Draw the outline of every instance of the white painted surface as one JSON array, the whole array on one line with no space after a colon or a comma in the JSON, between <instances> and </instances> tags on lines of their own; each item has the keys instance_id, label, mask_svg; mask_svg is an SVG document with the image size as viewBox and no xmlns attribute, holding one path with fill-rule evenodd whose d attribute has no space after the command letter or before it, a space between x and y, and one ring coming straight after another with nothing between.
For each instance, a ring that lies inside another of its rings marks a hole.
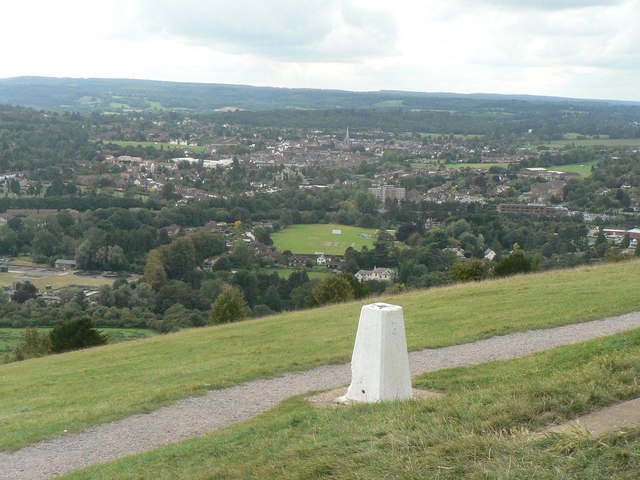
<instances>
[{"instance_id":1,"label":"white painted surface","mask_svg":"<svg viewBox=\"0 0 640 480\"><path fill-rule=\"evenodd\" d=\"M352 376L352 381L343 400L358 402L371 402L408 399L412 397L411 380L402 307L383 303L377 303L362 306L351 364Z\"/></svg>"}]
</instances>

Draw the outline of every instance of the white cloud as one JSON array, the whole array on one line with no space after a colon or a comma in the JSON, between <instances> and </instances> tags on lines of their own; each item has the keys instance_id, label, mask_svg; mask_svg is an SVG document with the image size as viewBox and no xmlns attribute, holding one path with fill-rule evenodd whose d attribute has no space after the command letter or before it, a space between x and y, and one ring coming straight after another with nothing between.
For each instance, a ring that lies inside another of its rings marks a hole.
<instances>
[{"instance_id":1,"label":"white cloud","mask_svg":"<svg viewBox=\"0 0 640 480\"><path fill-rule=\"evenodd\" d=\"M625 0L529 0L525 1L517 0L474 0L475 4L494 6L517 10L535 10L558 11L582 9L593 7L612 6L620 4Z\"/></svg>"},{"instance_id":2,"label":"white cloud","mask_svg":"<svg viewBox=\"0 0 640 480\"><path fill-rule=\"evenodd\" d=\"M323 62L360 60L367 57L385 55L393 51L396 32L393 20L376 12L352 6L345 0L283 0L276 2L261 2L253 0L216 0L207 2L199 0L139 0L136 16L130 20L127 30L141 36L151 35L155 37L173 39L180 42L207 46L215 50L236 53L248 53L288 61L316 61Z\"/></svg>"},{"instance_id":3,"label":"white cloud","mask_svg":"<svg viewBox=\"0 0 640 480\"><path fill-rule=\"evenodd\" d=\"M103 0L95 3L84 0L24 0L3 5L4 24L0 32L0 41L4 45L0 76L34 75L148 78L167 80L363 90L392 89L471 92L522 93L601 98L640 99L640 92L634 82L640 75L640 30L635 26L640 15L640 0L533 0L528 2L501 0L431 0L427 3L408 0L167 0Z\"/></svg>"}]
</instances>

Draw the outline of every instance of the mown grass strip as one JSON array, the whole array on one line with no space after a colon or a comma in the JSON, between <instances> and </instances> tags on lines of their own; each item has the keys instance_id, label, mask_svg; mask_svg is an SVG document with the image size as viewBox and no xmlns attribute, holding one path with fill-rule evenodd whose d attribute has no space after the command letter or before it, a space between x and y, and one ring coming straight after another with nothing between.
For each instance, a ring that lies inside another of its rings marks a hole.
<instances>
[{"instance_id":1,"label":"mown grass strip","mask_svg":"<svg viewBox=\"0 0 640 480\"><path fill-rule=\"evenodd\" d=\"M350 358L361 301L307 311L295 312L234 324L189 330L173 334L0 366L0 449L11 449L115 419L137 412L149 411L181 398L253 379L330 363L346 362ZM499 334L591 320L640 309L640 297L632 286L640 282L640 262L629 262L572 270L559 271L415 292L389 297L367 299L365 303L380 300L404 306L408 345L411 350L462 343Z\"/></svg>"},{"instance_id":2,"label":"mown grass strip","mask_svg":"<svg viewBox=\"0 0 640 480\"><path fill-rule=\"evenodd\" d=\"M206 436L67 475L63 479L145 479L276 478L283 479L322 478L493 479L558 478L571 479L636 478L640 467L640 427L634 427L599 438L585 436L555 435L536 439L531 433L550 423L557 423L620 401L640 395L640 355L640 329L612 337L559 348L520 359L440 371L421 376L413 382L421 388L438 388L447 394L442 398L323 409L316 408L301 398L291 399L253 420Z\"/></svg>"}]
</instances>

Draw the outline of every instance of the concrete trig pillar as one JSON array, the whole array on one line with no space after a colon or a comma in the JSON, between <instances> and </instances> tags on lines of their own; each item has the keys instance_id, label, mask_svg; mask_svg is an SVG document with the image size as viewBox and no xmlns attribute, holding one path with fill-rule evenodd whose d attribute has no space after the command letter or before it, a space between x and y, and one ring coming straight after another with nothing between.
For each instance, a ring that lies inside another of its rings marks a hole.
<instances>
[{"instance_id":1,"label":"concrete trig pillar","mask_svg":"<svg viewBox=\"0 0 640 480\"><path fill-rule=\"evenodd\" d=\"M341 397L339 401L371 402L408 399L412 397L412 389L402 307L383 303L376 303L362 306L351 363L352 381L345 396Z\"/></svg>"}]
</instances>

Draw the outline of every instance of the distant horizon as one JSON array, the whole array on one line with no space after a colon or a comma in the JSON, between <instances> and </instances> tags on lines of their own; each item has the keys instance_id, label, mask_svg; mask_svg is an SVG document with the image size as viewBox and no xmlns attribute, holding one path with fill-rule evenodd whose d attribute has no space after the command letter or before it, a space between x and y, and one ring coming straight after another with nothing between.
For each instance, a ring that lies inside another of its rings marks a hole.
<instances>
[{"instance_id":1,"label":"distant horizon","mask_svg":"<svg viewBox=\"0 0 640 480\"><path fill-rule=\"evenodd\" d=\"M302 90L331 91L353 93L383 93L416 94L439 96L464 96L468 97L481 96L512 97L528 97L532 99L567 100L640 104L640 100L633 100L609 98L577 97L529 93L507 93L484 91L461 92L457 91L428 91L393 89L380 89L358 90L343 88L296 86L279 86L263 84L236 83L178 80L166 80L154 78L114 77L79 76L58 76L36 75L17 75L19 76L0 77L0 82L7 81L25 79L70 80L90 80L152 82L185 85L211 85L290 90Z\"/></svg>"},{"instance_id":2,"label":"distant horizon","mask_svg":"<svg viewBox=\"0 0 640 480\"><path fill-rule=\"evenodd\" d=\"M640 0L530 0L524 3L511 0L432 0L428 2L372 0L181 0L102 0L93 3L80 0L22 0L4 5L5 24L0 31L0 41L4 46L0 77L37 76L43 77L161 79L160 81L343 90L357 92L385 91L426 92L494 92L498 94L620 101L640 101L640 29L636 28L640 12ZM29 18L28 29L20 19Z\"/></svg>"}]
</instances>

